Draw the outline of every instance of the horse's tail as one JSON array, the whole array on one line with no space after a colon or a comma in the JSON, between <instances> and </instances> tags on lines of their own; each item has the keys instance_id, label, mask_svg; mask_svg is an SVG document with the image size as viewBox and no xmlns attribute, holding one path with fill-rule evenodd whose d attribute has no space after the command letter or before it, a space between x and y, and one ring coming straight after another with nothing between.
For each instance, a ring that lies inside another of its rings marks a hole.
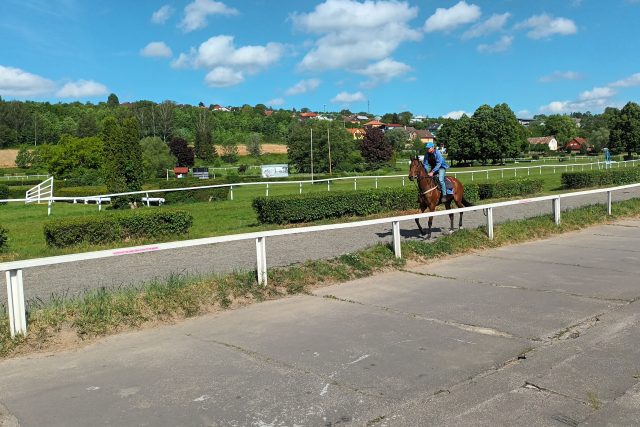
<instances>
[{"instance_id":1,"label":"horse's tail","mask_svg":"<svg viewBox=\"0 0 640 427\"><path fill-rule=\"evenodd\" d=\"M465 208L466 207L470 207L475 206L475 205L471 203L464 198L464 196L463 196L461 201Z\"/></svg>"}]
</instances>

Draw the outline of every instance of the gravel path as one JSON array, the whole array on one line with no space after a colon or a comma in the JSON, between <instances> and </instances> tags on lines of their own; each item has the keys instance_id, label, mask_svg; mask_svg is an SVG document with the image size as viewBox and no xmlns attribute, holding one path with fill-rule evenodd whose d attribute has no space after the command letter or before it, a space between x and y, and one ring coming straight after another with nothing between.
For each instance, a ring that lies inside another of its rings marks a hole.
<instances>
[{"instance_id":1,"label":"gravel path","mask_svg":"<svg viewBox=\"0 0 640 427\"><path fill-rule=\"evenodd\" d=\"M173 274L197 274L226 273L234 271L255 269L255 241L237 242L171 250L33 268L24 270L25 297L29 300L36 298L46 300L53 294L72 296L78 294L84 290L102 287L127 286L158 279L164 279ZM372 226L326 232L267 238L267 267L284 266L309 260L331 258L367 247L377 243L391 241L391 226ZM542 215L551 213L551 202L539 202L494 210L494 221L499 222ZM562 199L563 210L596 203L606 203L606 194ZM471 228L486 224L486 219L481 211L464 214L464 227ZM422 239L413 221L401 222L401 233L404 239ZM640 188L613 194L614 201L640 197ZM448 217L434 218L434 239L440 236L440 227L448 227ZM458 222L457 214L454 223Z\"/></svg>"}]
</instances>

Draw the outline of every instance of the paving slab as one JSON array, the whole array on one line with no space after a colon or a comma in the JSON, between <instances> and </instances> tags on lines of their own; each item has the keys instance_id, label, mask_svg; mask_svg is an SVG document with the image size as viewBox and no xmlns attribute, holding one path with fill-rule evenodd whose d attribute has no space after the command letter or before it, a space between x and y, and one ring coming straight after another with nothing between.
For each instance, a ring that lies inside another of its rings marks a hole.
<instances>
[{"instance_id":1,"label":"paving slab","mask_svg":"<svg viewBox=\"0 0 640 427\"><path fill-rule=\"evenodd\" d=\"M2 381L0 398L22 426L80 426L103 425L119 426L136 425L162 426L223 425L227 426L272 425L331 425L348 422L362 424L381 407L381 399L342 386L326 384L328 380L268 359L219 344L190 336L190 326L186 325L114 337L76 352L68 352L49 357L38 356L2 362L0 366ZM209 317L205 323L215 320Z\"/></svg>"},{"instance_id":2,"label":"paving slab","mask_svg":"<svg viewBox=\"0 0 640 427\"><path fill-rule=\"evenodd\" d=\"M603 268L587 268L570 265L560 265L528 260L487 258L496 251L484 251L481 256L477 255L464 257L464 261L456 260L449 260L409 269L418 273L433 274L460 279L490 283L505 286L511 286L573 294L594 298L631 300L640 297L640 283L637 279L637 273L613 271ZM575 255L564 257L562 262L566 264L578 262Z\"/></svg>"},{"instance_id":3,"label":"paving slab","mask_svg":"<svg viewBox=\"0 0 640 427\"><path fill-rule=\"evenodd\" d=\"M542 339L549 338L568 326L598 314L618 307L620 303L566 295L478 284L444 278L419 275L405 272L391 272L376 276L375 285L368 278L352 281L348 287L338 285L320 289L313 293L322 296L331 296L364 304L384 307L441 321L447 321L475 327L485 333L504 333L528 339Z\"/></svg>"},{"instance_id":4,"label":"paving slab","mask_svg":"<svg viewBox=\"0 0 640 427\"><path fill-rule=\"evenodd\" d=\"M621 397L616 400L613 404L609 405L591 416L582 423L583 426L596 426L621 427L636 426L640 425L640 383L629 390Z\"/></svg>"}]
</instances>

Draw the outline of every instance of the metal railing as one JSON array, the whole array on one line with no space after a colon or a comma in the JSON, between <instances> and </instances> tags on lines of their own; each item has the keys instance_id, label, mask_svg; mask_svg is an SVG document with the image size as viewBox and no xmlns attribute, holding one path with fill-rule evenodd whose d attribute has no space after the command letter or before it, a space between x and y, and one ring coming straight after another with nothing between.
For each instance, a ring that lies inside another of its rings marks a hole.
<instances>
[{"instance_id":1,"label":"metal railing","mask_svg":"<svg viewBox=\"0 0 640 427\"><path fill-rule=\"evenodd\" d=\"M33 179L47 178L51 175L45 174L35 174L33 175L0 175L0 180L5 180L9 181L14 180L23 180L21 181Z\"/></svg>"},{"instance_id":2,"label":"metal railing","mask_svg":"<svg viewBox=\"0 0 640 427\"><path fill-rule=\"evenodd\" d=\"M51 216L51 205L53 201L53 193L54 179L55 178L51 177L46 180L30 189L26 192L25 197L25 204L32 203L40 203L44 201L48 202L48 215Z\"/></svg>"},{"instance_id":3,"label":"metal railing","mask_svg":"<svg viewBox=\"0 0 640 427\"><path fill-rule=\"evenodd\" d=\"M0 271L6 271L6 278L11 335L21 334L25 335L27 331L22 270L29 268L120 256L189 247L255 239L256 247L256 268L258 285L267 285L267 255L266 238L271 237L352 228L384 224L391 224L393 239L393 249L396 257L401 258L401 245L400 222L433 216L441 216L463 212L486 211L487 234L490 240L494 238L493 210L515 205L546 201L551 201L554 223L559 226L561 219L561 199L579 196L607 193L607 214L611 215L612 193L621 190L640 187L640 183L607 188L537 197L434 212L344 223L276 230L172 242L58 256L27 260L0 263Z\"/></svg>"}]
</instances>

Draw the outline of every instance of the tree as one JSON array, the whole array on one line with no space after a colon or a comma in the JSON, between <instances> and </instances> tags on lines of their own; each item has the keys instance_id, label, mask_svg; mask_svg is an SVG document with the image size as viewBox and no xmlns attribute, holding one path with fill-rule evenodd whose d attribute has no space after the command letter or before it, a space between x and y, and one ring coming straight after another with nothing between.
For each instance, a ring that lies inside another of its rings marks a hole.
<instances>
[{"instance_id":1,"label":"tree","mask_svg":"<svg viewBox=\"0 0 640 427\"><path fill-rule=\"evenodd\" d=\"M125 119L121 126L112 116L105 120L102 135L104 143L103 153L104 179L110 193L132 192L141 190L143 178L142 150L139 141L139 131L137 121L133 118ZM127 207L136 197L124 196L112 200L112 207L117 208Z\"/></svg>"},{"instance_id":2,"label":"tree","mask_svg":"<svg viewBox=\"0 0 640 427\"><path fill-rule=\"evenodd\" d=\"M175 103L167 100L158 105L153 111L154 113L154 120L157 125L159 134L165 143L172 136L172 132L174 127L174 115Z\"/></svg>"},{"instance_id":3,"label":"tree","mask_svg":"<svg viewBox=\"0 0 640 427\"><path fill-rule=\"evenodd\" d=\"M252 133L247 136L246 143L246 147L250 155L254 157L259 157L262 153L261 145L262 143L262 135L259 133Z\"/></svg>"},{"instance_id":4,"label":"tree","mask_svg":"<svg viewBox=\"0 0 640 427\"><path fill-rule=\"evenodd\" d=\"M221 157L225 162L229 163L233 163L237 161L239 153L238 145L235 138L226 138L221 141L222 150Z\"/></svg>"},{"instance_id":5,"label":"tree","mask_svg":"<svg viewBox=\"0 0 640 427\"><path fill-rule=\"evenodd\" d=\"M140 142L142 153L142 160L144 175L145 179L149 179L163 177L167 169L171 169L176 165L177 161L176 157L172 155L168 146L159 137L145 137Z\"/></svg>"},{"instance_id":6,"label":"tree","mask_svg":"<svg viewBox=\"0 0 640 427\"><path fill-rule=\"evenodd\" d=\"M516 157L521 153L527 150L528 146L526 139L526 131L523 126L519 123L515 115L506 103L496 105L493 109L493 137L497 143L500 154L499 158L493 160L498 160L502 161L505 158L511 158Z\"/></svg>"},{"instance_id":7,"label":"tree","mask_svg":"<svg viewBox=\"0 0 640 427\"><path fill-rule=\"evenodd\" d=\"M112 93L108 96L107 103L107 105L110 107L115 107L119 106L119 100L116 94Z\"/></svg>"},{"instance_id":8,"label":"tree","mask_svg":"<svg viewBox=\"0 0 640 427\"><path fill-rule=\"evenodd\" d=\"M610 133L610 148L614 151L626 151L630 159L633 151L637 152L640 151L640 105L633 102L628 102L620 111L615 120Z\"/></svg>"},{"instance_id":9,"label":"tree","mask_svg":"<svg viewBox=\"0 0 640 427\"><path fill-rule=\"evenodd\" d=\"M214 159L217 155L215 147L213 143L211 124L209 117L209 112L205 109L201 109L198 113L196 117L195 151L195 155L202 160L209 161Z\"/></svg>"},{"instance_id":10,"label":"tree","mask_svg":"<svg viewBox=\"0 0 640 427\"><path fill-rule=\"evenodd\" d=\"M610 136L610 131L606 127L602 127L597 129L592 132L588 140L591 145L593 146L594 152L598 153L602 151L602 149L608 145Z\"/></svg>"},{"instance_id":11,"label":"tree","mask_svg":"<svg viewBox=\"0 0 640 427\"><path fill-rule=\"evenodd\" d=\"M176 166L186 167L190 167L194 165L194 152L192 148L188 146L187 141L182 138L174 137L171 141L169 145L170 151L172 155L176 158L177 162Z\"/></svg>"},{"instance_id":12,"label":"tree","mask_svg":"<svg viewBox=\"0 0 640 427\"><path fill-rule=\"evenodd\" d=\"M479 158L479 142L473 130L473 126L472 119L464 114L459 120L451 120L444 123L442 128L438 133L437 142L447 148L447 153L448 159L454 160L461 164Z\"/></svg>"},{"instance_id":13,"label":"tree","mask_svg":"<svg viewBox=\"0 0 640 427\"><path fill-rule=\"evenodd\" d=\"M388 143L385 140L383 131L379 128L371 127L366 130L361 147L361 152L363 157L370 168L375 169L390 162L393 156L393 147Z\"/></svg>"},{"instance_id":14,"label":"tree","mask_svg":"<svg viewBox=\"0 0 640 427\"><path fill-rule=\"evenodd\" d=\"M26 146L22 146L19 150L16 157L15 162L16 166L20 168L27 168L31 166L34 162L35 158L33 152Z\"/></svg>"},{"instance_id":15,"label":"tree","mask_svg":"<svg viewBox=\"0 0 640 427\"><path fill-rule=\"evenodd\" d=\"M555 136L559 144L564 147L570 140L578 136L579 132L576 123L571 117L564 115L551 115L546 118L544 127L546 135L544 136Z\"/></svg>"},{"instance_id":16,"label":"tree","mask_svg":"<svg viewBox=\"0 0 640 427\"><path fill-rule=\"evenodd\" d=\"M392 146L395 153L399 153L405 149L405 145L410 141L409 134L405 129L401 128L396 128L398 129L393 129L384 133L384 138L387 143Z\"/></svg>"},{"instance_id":17,"label":"tree","mask_svg":"<svg viewBox=\"0 0 640 427\"><path fill-rule=\"evenodd\" d=\"M329 164L331 164L331 171L353 171L359 167L362 159L356 148L352 135L347 132L339 122L316 121L299 123L292 127L287 146L289 163L294 166L296 170L302 173L309 173L311 169L311 132L313 128L313 168L315 173L326 173L330 171Z\"/></svg>"},{"instance_id":18,"label":"tree","mask_svg":"<svg viewBox=\"0 0 640 427\"><path fill-rule=\"evenodd\" d=\"M102 152L103 148L103 141L98 137L79 138L68 135L63 135L58 144L54 145L47 144L36 147L36 154L42 166L46 168L49 173L58 179L64 179L82 174L90 170L99 170L102 168L103 160Z\"/></svg>"},{"instance_id":19,"label":"tree","mask_svg":"<svg viewBox=\"0 0 640 427\"><path fill-rule=\"evenodd\" d=\"M501 156L500 148L494 134L496 124L494 120L493 108L486 104L479 107L474 113L471 119L472 121L471 132L474 134L478 141L477 159L485 165L488 160L499 159Z\"/></svg>"}]
</instances>

